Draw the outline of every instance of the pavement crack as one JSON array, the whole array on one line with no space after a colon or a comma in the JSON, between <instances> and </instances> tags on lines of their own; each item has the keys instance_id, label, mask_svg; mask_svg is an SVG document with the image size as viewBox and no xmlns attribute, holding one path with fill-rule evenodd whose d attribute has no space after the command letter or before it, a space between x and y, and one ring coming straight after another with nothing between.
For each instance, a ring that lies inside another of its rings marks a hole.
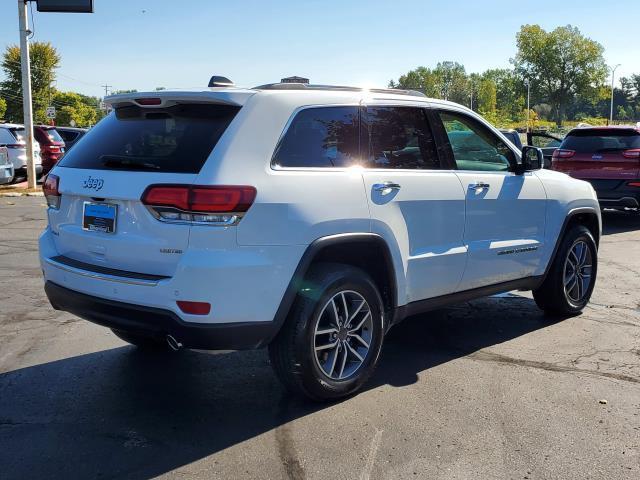
<instances>
[{"instance_id":1,"label":"pavement crack","mask_svg":"<svg viewBox=\"0 0 640 480\"><path fill-rule=\"evenodd\" d=\"M552 363L520 359L513 358L490 352L478 351L466 357L475 360L499 363L539 369L553 372L582 374L607 378L634 383L640 383L640 378L622 374L584 369Z\"/></svg>"},{"instance_id":2,"label":"pavement crack","mask_svg":"<svg viewBox=\"0 0 640 480\"><path fill-rule=\"evenodd\" d=\"M278 405L278 411L276 416L277 426L275 429L275 436L278 454L279 459L285 470L286 478L293 480L304 480L306 476L303 468L300 463L291 434L287 414L289 410L290 402L288 398L282 397Z\"/></svg>"}]
</instances>

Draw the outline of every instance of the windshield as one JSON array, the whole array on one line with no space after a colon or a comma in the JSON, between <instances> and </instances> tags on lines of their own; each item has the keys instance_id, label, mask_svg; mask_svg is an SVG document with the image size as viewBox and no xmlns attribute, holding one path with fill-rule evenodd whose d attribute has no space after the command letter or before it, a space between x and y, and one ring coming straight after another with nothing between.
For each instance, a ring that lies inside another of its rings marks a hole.
<instances>
[{"instance_id":1,"label":"windshield","mask_svg":"<svg viewBox=\"0 0 640 480\"><path fill-rule=\"evenodd\" d=\"M578 153L598 153L622 151L630 149L640 148L640 134L633 130L625 131L601 130L587 130L570 132L563 141L560 147L562 149L572 150Z\"/></svg>"},{"instance_id":2,"label":"windshield","mask_svg":"<svg viewBox=\"0 0 640 480\"><path fill-rule=\"evenodd\" d=\"M187 173L198 173L216 144L238 111L239 107L223 105L201 104L182 104L166 108L143 108L136 106L128 106L119 108L102 120L84 136L82 141L66 154L59 166L64 167L106 170L152 170L160 172Z\"/></svg>"}]
</instances>

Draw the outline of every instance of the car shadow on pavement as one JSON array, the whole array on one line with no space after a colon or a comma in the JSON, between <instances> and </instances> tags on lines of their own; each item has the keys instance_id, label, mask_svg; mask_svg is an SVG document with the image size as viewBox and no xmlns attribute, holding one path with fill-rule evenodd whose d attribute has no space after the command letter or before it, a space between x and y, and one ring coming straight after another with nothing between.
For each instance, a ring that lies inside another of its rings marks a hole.
<instances>
[{"instance_id":1,"label":"car shadow on pavement","mask_svg":"<svg viewBox=\"0 0 640 480\"><path fill-rule=\"evenodd\" d=\"M622 233L638 230L640 230L640 213L632 212L625 212L613 210L605 210L602 215L603 231L603 235Z\"/></svg>"},{"instance_id":2,"label":"car shadow on pavement","mask_svg":"<svg viewBox=\"0 0 640 480\"><path fill-rule=\"evenodd\" d=\"M294 399L284 393L271 370L265 351L232 352L214 354L191 351L168 355L141 353L127 346L69 358L0 374L0 462L2 479L45 478L120 478L149 479L193 462L262 434L273 432L277 447L273 453L286 468L291 468L290 443L282 429L290 422L325 408L328 404L316 404ZM505 342L549 325L532 300L514 295L480 300L406 320L391 331L385 344L380 366L365 390L387 385L402 387L415 383L419 375L438 365L490 346ZM359 402L356 396L345 402Z\"/></svg>"}]
</instances>

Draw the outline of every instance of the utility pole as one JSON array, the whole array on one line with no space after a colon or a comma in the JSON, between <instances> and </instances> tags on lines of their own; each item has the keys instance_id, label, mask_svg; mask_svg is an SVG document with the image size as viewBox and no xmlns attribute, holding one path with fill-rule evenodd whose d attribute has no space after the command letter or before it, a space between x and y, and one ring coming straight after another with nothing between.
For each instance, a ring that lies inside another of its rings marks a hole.
<instances>
[{"instance_id":1,"label":"utility pole","mask_svg":"<svg viewBox=\"0 0 640 480\"><path fill-rule=\"evenodd\" d=\"M101 86L105 88L105 97L108 96L108 89L114 87L110 85L105 85L107 84Z\"/></svg>"},{"instance_id":2,"label":"utility pole","mask_svg":"<svg viewBox=\"0 0 640 480\"><path fill-rule=\"evenodd\" d=\"M27 0L18 0L19 27L20 35L21 68L24 124L25 128L25 135L27 162L27 172L28 188L36 188L36 177L34 157L33 117L32 112L31 73L30 69L29 48L28 35L32 32L28 31Z\"/></svg>"},{"instance_id":3,"label":"utility pole","mask_svg":"<svg viewBox=\"0 0 640 480\"><path fill-rule=\"evenodd\" d=\"M610 113L610 117L609 124L612 124L613 120L613 116L614 94L614 79L616 69L620 66L621 66L621 64L617 64L612 68L610 68L612 73L611 82L611 94Z\"/></svg>"}]
</instances>

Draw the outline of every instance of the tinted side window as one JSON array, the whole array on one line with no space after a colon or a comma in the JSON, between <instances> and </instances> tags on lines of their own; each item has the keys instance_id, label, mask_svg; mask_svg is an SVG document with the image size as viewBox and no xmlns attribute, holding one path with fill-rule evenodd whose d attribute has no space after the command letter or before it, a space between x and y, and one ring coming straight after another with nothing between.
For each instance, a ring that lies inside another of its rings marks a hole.
<instances>
[{"instance_id":1,"label":"tinted side window","mask_svg":"<svg viewBox=\"0 0 640 480\"><path fill-rule=\"evenodd\" d=\"M441 111L439 114L447 134L450 143L457 168L461 170L490 171L508 171L511 162L516 162L514 153L507 145L483 125L472 118L462 114Z\"/></svg>"},{"instance_id":2,"label":"tinted side window","mask_svg":"<svg viewBox=\"0 0 640 480\"><path fill-rule=\"evenodd\" d=\"M367 107L364 112L363 123L363 135L362 146L367 166L371 168L412 169L438 169L440 166L433 135L429 127L424 109L411 107Z\"/></svg>"},{"instance_id":3,"label":"tinted side window","mask_svg":"<svg viewBox=\"0 0 640 480\"><path fill-rule=\"evenodd\" d=\"M346 167L357 163L359 152L359 143L358 134L359 128L358 107L320 107L301 110L294 118L277 148L273 160L274 165L285 167Z\"/></svg>"},{"instance_id":4,"label":"tinted side window","mask_svg":"<svg viewBox=\"0 0 640 480\"><path fill-rule=\"evenodd\" d=\"M16 139L15 138L8 130L4 128L0 128L0 145L10 144L14 144L16 143Z\"/></svg>"}]
</instances>

